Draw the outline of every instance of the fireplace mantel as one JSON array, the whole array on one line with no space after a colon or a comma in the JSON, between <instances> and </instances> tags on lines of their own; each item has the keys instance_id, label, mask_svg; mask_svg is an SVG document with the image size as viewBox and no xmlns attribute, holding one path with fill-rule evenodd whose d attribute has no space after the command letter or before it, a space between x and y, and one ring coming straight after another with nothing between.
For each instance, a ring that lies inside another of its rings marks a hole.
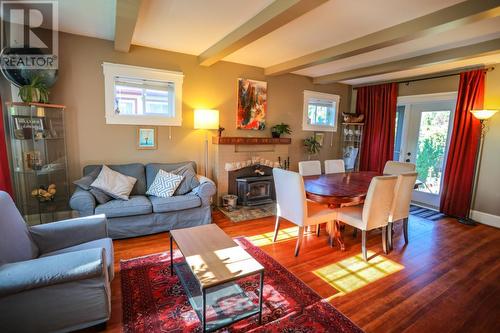
<instances>
[{"instance_id":1,"label":"fireplace mantel","mask_svg":"<svg viewBox=\"0 0 500 333\"><path fill-rule=\"evenodd\" d=\"M258 137L219 137L215 136L211 139L213 144L224 145L252 145L273 144L291 144L291 138L280 138Z\"/></svg>"}]
</instances>

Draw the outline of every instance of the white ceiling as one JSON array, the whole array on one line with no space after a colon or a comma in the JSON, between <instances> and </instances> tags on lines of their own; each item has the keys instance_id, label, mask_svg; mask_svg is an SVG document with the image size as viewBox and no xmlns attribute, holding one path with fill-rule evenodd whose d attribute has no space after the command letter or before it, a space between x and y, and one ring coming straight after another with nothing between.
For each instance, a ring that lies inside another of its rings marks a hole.
<instances>
[{"instance_id":1,"label":"white ceiling","mask_svg":"<svg viewBox=\"0 0 500 333\"><path fill-rule=\"evenodd\" d=\"M330 0L274 31L227 56L224 60L261 67L268 67L384 29L456 4L464 0ZM271 0L143 0L133 37L132 44L197 55L201 53L254 16L274 1ZM500 18L494 18L459 27L451 30L347 58L299 70L296 74L316 77L408 58L447 49L476 43L500 37ZM114 33L116 0L59 0L59 31L113 40ZM463 61L412 70L347 81L346 83L358 84L399 78L403 75L426 71L430 73L463 65ZM491 56L465 60L467 66L476 64L496 58Z\"/></svg>"},{"instance_id":2,"label":"white ceiling","mask_svg":"<svg viewBox=\"0 0 500 333\"><path fill-rule=\"evenodd\" d=\"M198 55L247 21L274 1L272 0L150 0L144 0L141 6L138 19L132 40L133 44L190 54Z\"/></svg>"}]
</instances>

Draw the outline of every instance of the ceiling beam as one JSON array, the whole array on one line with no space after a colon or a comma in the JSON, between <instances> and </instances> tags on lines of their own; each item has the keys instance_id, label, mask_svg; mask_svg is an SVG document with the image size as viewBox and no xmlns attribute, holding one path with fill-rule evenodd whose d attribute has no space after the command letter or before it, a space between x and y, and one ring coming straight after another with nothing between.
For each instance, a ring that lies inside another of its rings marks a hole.
<instances>
[{"instance_id":1,"label":"ceiling beam","mask_svg":"<svg viewBox=\"0 0 500 333\"><path fill-rule=\"evenodd\" d=\"M500 0L468 0L435 12L397 25L375 32L335 46L318 51L275 65L265 68L265 75L277 75L292 72L313 66L350 57L416 39L421 37L438 33L474 22L490 18L496 17L500 15Z\"/></svg>"},{"instance_id":2,"label":"ceiling beam","mask_svg":"<svg viewBox=\"0 0 500 333\"><path fill-rule=\"evenodd\" d=\"M316 84L323 84L354 79L395 72L424 67L436 64L469 59L475 57L483 56L500 52L500 38L479 43L432 53L419 56L362 68L317 77L312 80Z\"/></svg>"},{"instance_id":3,"label":"ceiling beam","mask_svg":"<svg viewBox=\"0 0 500 333\"><path fill-rule=\"evenodd\" d=\"M114 46L115 50L125 52L129 51L138 16L139 11L142 0L117 0L116 5L115 32L115 41Z\"/></svg>"},{"instance_id":4,"label":"ceiling beam","mask_svg":"<svg viewBox=\"0 0 500 333\"><path fill-rule=\"evenodd\" d=\"M329 0L276 0L256 15L199 55L198 60L200 65L205 66L210 66L229 55L258 39L268 34L311 10L328 1Z\"/></svg>"}]
</instances>

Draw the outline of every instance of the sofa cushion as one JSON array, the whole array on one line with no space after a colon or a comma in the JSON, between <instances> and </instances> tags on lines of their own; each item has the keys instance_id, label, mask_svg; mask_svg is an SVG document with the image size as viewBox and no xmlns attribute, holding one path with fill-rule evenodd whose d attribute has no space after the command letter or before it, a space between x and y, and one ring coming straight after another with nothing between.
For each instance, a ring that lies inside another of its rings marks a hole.
<instances>
[{"instance_id":1,"label":"sofa cushion","mask_svg":"<svg viewBox=\"0 0 500 333\"><path fill-rule=\"evenodd\" d=\"M108 268L109 278L111 281L114 276L114 253L112 239L110 238L102 238L73 246L50 252L44 254L39 257L46 257L60 254L65 253L75 252L77 251L95 248L104 248L106 251L106 260Z\"/></svg>"},{"instance_id":2,"label":"sofa cushion","mask_svg":"<svg viewBox=\"0 0 500 333\"><path fill-rule=\"evenodd\" d=\"M100 173L100 168L95 168L92 172L73 182L77 186L81 189L90 192L94 196L98 203L102 204L107 202L113 199L113 198L102 191L96 188L91 188L91 184L93 183Z\"/></svg>"},{"instance_id":3,"label":"sofa cushion","mask_svg":"<svg viewBox=\"0 0 500 333\"><path fill-rule=\"evenodd\" d=\"M7 263L12 263L32 259L38 256L38 248L32 239L26 224L9 194L0 190L0 265Z\"/></svg>"},{"instance_id":4,"label":"sofa cushion","mask_svg":"<svg viewBox=\"0 0 500 333\"><path fill-rule=\"evenodd\" d=\"M198 196L191 194L180 196L174 196L166 198L154 197L150 197L151 202L153 206L153 212L158 213L162 213L182 210L199 207L201 206L201 200Z\"/></svg>"},{"instance_id":5,"label":"sofa cushion","mask_svg":"<svg viewBox=\"0 0 500 333\"><path fill-rule=\"evenodd\" d=\"M181 167L187 164L193 165L192 166L195 171L196 169L196 163L192 161L185 161L187 162L171 163L152 163L146 164L145 169L146 176L147 182L147 188L149 188L153 182L159 170L161 169L168 172L172 172L172 171Z\"/></svg>"},{"instance_id":6,"label":"sofa cushion","mask_svg":"<svg viewBox=\"0 0 500 333\"><path fill-rule=\"evenodd\" d=\"M129 196L135 183L136 183L137 179L133 177L124 175L118 172L111 169L105 165L103 165L101 171L95 181L91 184L91 188L96 188L104 192L108 195L116 199L129 200Z\"/></svg>"},{"instance_id":7,"label":"sofa cushion","mask_svg":"<svg viewBox=\"0 0 500 333\"><path fill-rule=\"evenodd\" d=\"M174 195L183 195L192 191L192 190L200 185L200 183L196 175L196 173L191 164L187 164L180 167L170 172L177 175L184 176L181 182L175 191Z\"/></svg>"},{"instance_id":8,"label":"sofa cushion","mask_svg":"<svg viewBox=\"0 0 500 333\"><path fill-rule=\"evenodd\" d=\"M118 200L113 200L108 202L104 204L98 205L95 210L95 214L105 214L107 218L130 216L148 214L152 213L152 205L149 199L145 196L131 196L128 201Z\"/></svg>"},{"instance_id":9,"label":"sofa cushion","mask_svg":"<svg viewBox=\"0 0 500 333\"><path fill-rule=\"evenodd\" d=\"M120 173L124 175L136 178L137 180L130 194L133 195L145 195L146 189L146 175L144 165L139 163L132 163L134 164L110 165L106 165L111 169ZM84 167L83 172L83 176L87 175L93 171L94 169L99 168L99 173L103 165L89 165Z\"/></svg>"}]
</instances>

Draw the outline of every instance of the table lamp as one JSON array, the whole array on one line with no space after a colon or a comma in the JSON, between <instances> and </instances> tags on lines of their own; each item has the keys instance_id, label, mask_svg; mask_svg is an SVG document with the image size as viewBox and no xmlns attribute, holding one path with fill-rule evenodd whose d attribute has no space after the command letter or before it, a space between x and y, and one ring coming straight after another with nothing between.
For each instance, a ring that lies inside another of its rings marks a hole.
<instances>
[{"instance_id":1,"label":"table lamp","mask_svg":"<svg viewBox=\"0 0 500 333\"><path fill-rule=\"evenodd\" d=\"M206 130L205 133L205 175L207 178L208 170L208 130L217 130L219 127L219 111L210 109L194 109L194 129L201 129Z\"/></svg>"},{"instance_id":2,"label":"table lamp","mask_svg":"<svg viewBox=\"0 0 500 333\"><path fill-rule=\"evenodd\" d=\"M481 110L472 110L470 111L474 117L480 121L481 125L481 130L479 147L476 154L476 160L474 173L473 188L471 195L471 205L467 217L459 219L462 224L475 225L475 221L470 217L470 211L474 206L475 201L476 197L476 192L478 180L478 174L480 167L483 149L484 138L487 131L487 127L486 124L487 120L494 116L499 110L489 110L483 109Z\"/></svg>"}]
</instances>

